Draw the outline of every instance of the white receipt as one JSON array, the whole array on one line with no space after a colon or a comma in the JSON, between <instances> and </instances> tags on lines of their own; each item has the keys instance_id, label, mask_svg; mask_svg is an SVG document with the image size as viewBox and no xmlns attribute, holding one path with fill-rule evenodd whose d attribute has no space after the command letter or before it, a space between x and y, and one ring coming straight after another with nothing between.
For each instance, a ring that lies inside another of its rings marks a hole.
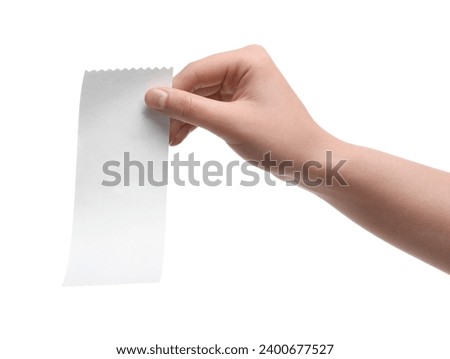
<instances>
[{"instance_id":1,"label":"white receipt","mask_svg":"<svg viewBox=\"0 0 450 359\"><path fill-rule=\"evenodd\" d=\"M147 89L157 86L171 86L172 69L142 69L97 71L85 72L80 103L76 179L75 205L70 256L64 285L86 285L152 282L159 281L162 267L165 221L166 186L161 184L164 174L163 162L167 162L168 148L169 118L146 108L143 98Z\"/></svg>"}]
</instances>

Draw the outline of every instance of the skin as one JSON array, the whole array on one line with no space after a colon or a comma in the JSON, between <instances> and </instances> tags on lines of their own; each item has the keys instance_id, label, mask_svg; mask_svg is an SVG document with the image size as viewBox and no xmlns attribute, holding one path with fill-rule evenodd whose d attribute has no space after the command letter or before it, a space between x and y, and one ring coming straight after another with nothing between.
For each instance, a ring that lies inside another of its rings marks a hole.
<instances>
[{"instance_id":1,"label":"skin","mask_svg":"<svg viewBox=\"0 0 450 359\"><path fill-rule=\"evenodd\" d=\"M171 117L170 136L170 145L178 145L197 126L203 127L224 139L244 160L257 160L262 168L263 155L270 151L272 159L277 161L290 160L295 164L282 175L274 168L268 169L282 179L292 179L293 171L301 171L303 163L312 160L318 161L322 168L311 167L309 173L312 178L322 180L322 185L310 186L300 181L299 186L312 192L336 208L358 224L385 241L450 274L450 174L378 151L344 142L328 133L315 123L300 100L262 47L253 45L238 50L217 54L189 64L173 79L173 88L152 88L145 94L146 105ZM348 184L344 186L335 181L330 185L325 185L325 151L333 151L333 165L344 159L348 160L339 172Z\"/></svg>"}]
</instances>

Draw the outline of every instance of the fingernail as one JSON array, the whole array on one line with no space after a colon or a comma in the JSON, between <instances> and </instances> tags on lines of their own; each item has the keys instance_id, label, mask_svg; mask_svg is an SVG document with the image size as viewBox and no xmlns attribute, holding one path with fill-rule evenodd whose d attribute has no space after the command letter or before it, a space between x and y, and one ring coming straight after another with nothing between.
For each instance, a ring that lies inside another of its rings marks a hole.
<instances>
[{"instance_id":1,"label":"fingernail","mask_svg":"<svg viewBox=\"0 0 450 359\"><path fill-rule=\"evenodd\" d=\"M168 93L160 89L152 89L147 92L146 97L146 102L149 107L159 110L163 110L165 108L168 96Z\"/></svg>"}]
</instances>

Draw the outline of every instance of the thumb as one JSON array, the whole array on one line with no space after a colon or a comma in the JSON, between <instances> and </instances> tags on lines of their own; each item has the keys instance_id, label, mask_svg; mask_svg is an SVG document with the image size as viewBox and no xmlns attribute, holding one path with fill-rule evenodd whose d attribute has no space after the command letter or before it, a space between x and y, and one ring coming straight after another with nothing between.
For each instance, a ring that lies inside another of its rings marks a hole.
<instances>
[{"instance_id":1,"label":"thumb","mask_svg":"<svg viewBox=\"0 0 450 359\"><path fill-rule=\"evenodd\" d=\"M148 90L145 96L145 101L148 107L162 112L172 118L194 125L202 127L221 136L226 135L227 129L233 119L230 110L230 103L214 100L191 93L182 90L171 88L153 88Z\"/></svg>"}]
</instances>

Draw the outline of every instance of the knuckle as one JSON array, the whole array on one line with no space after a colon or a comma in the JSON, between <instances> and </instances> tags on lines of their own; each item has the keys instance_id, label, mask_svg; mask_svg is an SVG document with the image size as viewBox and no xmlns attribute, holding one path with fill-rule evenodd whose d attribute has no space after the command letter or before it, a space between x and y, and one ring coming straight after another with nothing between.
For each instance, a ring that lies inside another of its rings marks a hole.
<instances>
[{"instance_id":1,"label":"knuckle","mask_svg":"<svg viewBox=\"0 0 450 359\"><path fill-rule=\"evenodd\" d=\"M252 44L254 45L249 45L247 48L252 54L254 56L257 58L262 59L267 58L269 57L268 53L263 46L262 46L258 44Z\"/></svg>"},{"instance_id":2,"label":"knuckle","mask_svg":"<svg viewBox=\"0 0 450 359\"><path fill-rule=\"evenodd\" d=\"M248 46L243 49L245 54L245 58L251 63L255 66L267 64L269 64L271 60L270 56L263 46L257 44L253 44Z\"/></svg>"},{"instance_id":3,"label":"knuckle","mask_svg":"<svg viewBox=\"0 0 450 359\"><path fill-rule=\"evenodd\" d=\"M196 70L195 69L197 66L197 62L191 62L183 68L182 72L184 80L185 83L190 85L192 87L188 88L184 88L182 89L188 91L192 92L196 91L200 85Z\"/></svg>"},{"instance_id":4,"label":"knuckle","mask_svg":"<svg viewBox=\"0 0 450 359\"><path fill-rule=\"evenodd\" d=\"M259 44L253 44L246 47L255 53L262 55L267 55L267 52L263 46Z\"/></svg>"},{"instance_id":5,"label":"knuckle","mask_svg":"<svg viewBox=\"0 0 450 359\"><path fill-rule=\"evenodd\" d=\"M175 113L179 115L182 119L183 118L187 116L191 113L192 105L192 98L191 94L187 93L186 94L181 96L177 96L174 100L173 107L175 111Z\"/></svg>"}]
</instances>

